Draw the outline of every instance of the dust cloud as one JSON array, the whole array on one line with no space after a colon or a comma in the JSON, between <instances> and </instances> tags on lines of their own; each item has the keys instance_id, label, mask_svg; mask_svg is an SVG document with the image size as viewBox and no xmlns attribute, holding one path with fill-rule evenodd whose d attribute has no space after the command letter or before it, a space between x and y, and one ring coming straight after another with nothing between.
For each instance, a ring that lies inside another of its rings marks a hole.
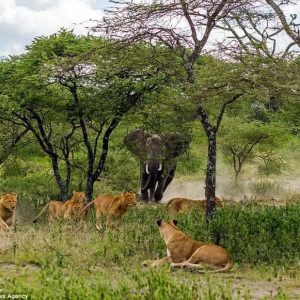
<instances>
[{"instance_id":1,"label":"dust cloud","mask_svg":"<svg viewBox=\"0 0 300 300\"><path fill-rule=\"evenodd\" d=\"M240 182L238 187L236 187L231 177L227 176L217 176L216 196L221 196L222 198L237 201L241 201L247 199L257 199L262 198L280 200L297 196L299 197L300 193L300 175L299 178L291 176L284 176L273 178L268 178L254 177L245 179ZM167 189L161 202L168 202L171 198L180 197L187 198L196 200L205 199L204 182L205 182L204 178L182 178L175 178Z\"/></svg>"}]
</instances>

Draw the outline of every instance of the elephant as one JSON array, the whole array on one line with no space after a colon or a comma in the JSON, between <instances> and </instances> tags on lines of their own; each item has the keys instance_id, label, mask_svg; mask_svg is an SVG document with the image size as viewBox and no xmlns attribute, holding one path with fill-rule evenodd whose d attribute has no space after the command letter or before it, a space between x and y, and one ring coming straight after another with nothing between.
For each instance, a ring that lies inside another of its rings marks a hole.
<instances>
[{"instance_id":1,"label":"elephant","mask_svg":"<svg viewBox=\"0 0 300 300\"><path fill-rule=\"evenodd\" d=\"M162 198L164 193L168 186L174 178L177 164L176 157L184 153L188 149L191 139L189 135L182 135L176 132L171 132L164 135L151 134L142 129L136 129L125 135L124 142L125 146L140 159L140 176L141 194L142 200L146 202L151 201L159 202Z\"/></svg>"}]
</instances>

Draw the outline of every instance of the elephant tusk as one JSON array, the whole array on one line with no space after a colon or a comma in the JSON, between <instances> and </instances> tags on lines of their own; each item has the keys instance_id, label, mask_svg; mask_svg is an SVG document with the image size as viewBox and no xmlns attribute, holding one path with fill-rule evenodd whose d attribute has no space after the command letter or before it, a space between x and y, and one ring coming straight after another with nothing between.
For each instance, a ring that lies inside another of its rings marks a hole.
<instances>
[{"instance_id":1,"label":"elephant tusk","mask_svg":"<svg viewBox=\"0 0 300 300\"><path fill-rule=\"evenodd\" d=\"M158 172L159 171L163 170L162 169L162 164L159 164Z\"/></svg>"},{"instance_id":2,"label":"elephant tusk","mask_svg":"<svg viewBox=\"0 0 300 300\"><path fill-rule=\"evenodd\" d=\"M149 168L147 163L146 166L146 172L149 176Z\"/></svg>"}]
</instances>

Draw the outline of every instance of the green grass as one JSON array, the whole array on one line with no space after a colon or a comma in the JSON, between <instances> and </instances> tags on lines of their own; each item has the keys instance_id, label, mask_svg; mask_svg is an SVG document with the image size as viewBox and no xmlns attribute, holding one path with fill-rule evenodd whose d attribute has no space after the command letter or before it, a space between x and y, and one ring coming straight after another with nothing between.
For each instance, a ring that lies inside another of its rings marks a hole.
<instances>
[{"instance_id":1,"label":"green grass","mask_svg":"<svg viewBox=\"0 0 300 300\"><path fill-rule=\"evenodd\" d=\"M202 213L194 211L189 214L178 216L178 226L193 238L204 241L217 243L227 248L235 263L234 269L229 274L199 275L184 270L172 271L168 266L153 269L141 267L141 262L146 259L154 259L164 256L166 251L155 221L160 218L167 219L168 215L164 205L139 206L130 210L118 228L95 231L92 213L86 224L57 222L51 225L46 222L34 226L28 225L19 226L13 236L13 243L10 249L0 252L0 293L26 293L34 299L174 299L175 294L177 299L252 299L251 294L260 289L252 284L261 285L260 290L268 295L269 283L278 289L276 299L288 299L286 295L292 294L299 281L300 275L298 268L300 249L298 238L300 234L300 205L296 204L278 208L253 205L248 206L231 205L220 210L216 219L207 224ZM10 263L12 267L1 267L1 263Z\"/></svg>"}]
</instances>

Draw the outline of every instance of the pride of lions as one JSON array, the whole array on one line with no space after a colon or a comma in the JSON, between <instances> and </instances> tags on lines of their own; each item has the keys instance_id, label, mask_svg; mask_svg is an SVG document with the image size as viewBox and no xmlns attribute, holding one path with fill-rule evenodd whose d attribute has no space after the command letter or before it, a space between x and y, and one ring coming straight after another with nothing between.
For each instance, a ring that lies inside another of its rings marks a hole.
<instances>
[{"instance_id":1,"label":"pride of lions","mask_svg":"<svg viewBox=\"0 0 300 300\"><path fill-rule=\"evenodd\" d=\"M173 267L181 267L195 269L202 273L205 266L215 269L210 272L225 272L230 270L233 266L233 262L226 249L219 246L203 242L193 240L189 237L177 227L177 221L174 220L169 222L160 220L157 222L160 234L166 245L167 256L161 259L144 261L142 265L154 267L169 263ZM137 204L136 194L131 192L124 193L117 195L101 195L97 197L91 202L87 202L84 192L74 192L72 198L65 202L50 200L36 217L33 222L37 222L40 216L48 212L49 221L53 221L57 219L76 220L84 220L90 207L94 205L96 217L96 227L99 231L100 227L99 219L101 215L106 216L106 226L112 227L112 217L120 218L127 212L128 208ZM15 211L17 203L17 193L7 193L0 195L0 230L7 231L12 227L15 217ZM205 210L206 204L206 200L192 200L184 198L173 198L167 204L168 209L170 214L179 213L185 213L196 207ZM216 196L216 206L223 206L222 200Z\"/></svg>"}]
</instances>

